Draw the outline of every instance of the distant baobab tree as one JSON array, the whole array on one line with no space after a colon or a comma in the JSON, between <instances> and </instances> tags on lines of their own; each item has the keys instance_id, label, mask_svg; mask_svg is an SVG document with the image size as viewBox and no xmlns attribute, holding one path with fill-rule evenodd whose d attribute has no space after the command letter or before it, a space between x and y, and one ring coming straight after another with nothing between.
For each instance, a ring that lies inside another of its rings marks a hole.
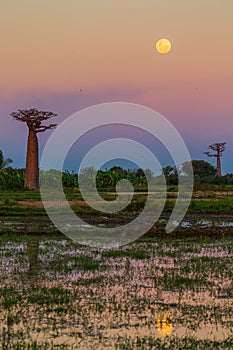
<instances>
[{"instance_id":1,"label":"distant baobab tree","mask_svg":"<svg viewBox=\"0 0 233 350\"><path fill-rule=\"evenodd\" d=\"M12 117L18 121L26 123L29 130L28 135L27 149L26 162L26 167L25 176L24 187L31 190L35 190L39 189L39 176L38 153L38 142L37 133L46 131L46 130L55 128L56 124L43 125L43 122L51 118L56 116L57 114L47 111L40 111L35 108L30 109L19 110L10 114Z\"/></svg>"},{"instance_id":2,"label":"distant baobab tree","mask_svg":"<svg viewBox=\"0 0 233 350\"><path fill-rule=\"evenodd\" d=\"M221 176L221 163L220 159L222 155L222 153L225 149L225 146L226 142L222 142L224 143L216 143L209 145L209 147L208 148L216 152L217 153L204 152L208 157L216 157L217 159L217 175L220 176Z\"/></svg>"}]
</instances>

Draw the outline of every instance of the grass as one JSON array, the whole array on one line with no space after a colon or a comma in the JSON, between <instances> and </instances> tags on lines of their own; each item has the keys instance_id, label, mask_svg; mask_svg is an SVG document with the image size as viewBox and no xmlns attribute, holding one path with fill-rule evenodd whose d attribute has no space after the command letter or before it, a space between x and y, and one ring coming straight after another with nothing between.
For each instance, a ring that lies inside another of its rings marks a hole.
<instances>
[{"instance_id":1,"label":"grass","mask_svg":"<svg viewBox=\"0 0 233 350\"><path fill-rule=\"evenodd\" d=\"M139 349L146 350L150 349L163 350L168 349L181 350L185 349L186 350L216 350L214 349L223 350L232 350L232 339L230 338L222 342L220 341L214 341L198 340L194 338L190 337L185 337L182 339L175 337L163 340L150 337L138 337L135 339L128 337L123 338L119 337L119 339L114 349L124 350Z\"/></svg>"},{"instance_id":2,"label":"grass","mask_svg":"<svg viewBox=\"0 0 233 350\"><path fill-rule=\"evenodd\" d=\"M7 215L14 216L20 215L22 216L31 215L46 216L46 210L42 207L37 207L33 206L33 201L41 201L39 192L35 191L21 191L17 192L1 192L1 200L0 215L3 216ZM213 198L209 198L208 193L204 199L203 196L197 197L191 201L188 212L195 214L216 214L214 213L229 214L233 212L233 197L218 198L213 193ZM143 210L147 196L143 194L135 194L131 202L124 210L120 212L122 216L130 214L138 215ZM82 199L79 194L68 193L67 198L70 200L78 200L79 204L72 204L72 209L81 215L99 215L99 212L88 206L87 206L85 202L80 202ZM170 213L173 209L175 202L176 194L170 193L166 202L163 213ZM103 197L106 200L114 200L115 195L105 193ZM22 202L28 203L26 202L30 201L30 205L22 206Z\"/></svg>"},{"instance_id":3,"label":"grass","mask_svg":"<svg viewBox=\"0 0 233 350\"><path fill-rule=\"evenodd\" d=\"M70 272L75 269L77 269L80 271L95 271L99 269L99 263L89 256L73 256L61 255L58 259L56 256L56 258L49 261L50 262L45 262L45 266L51 271L61 272L66 273Z\"/></svg>"},{"instance_id":4,"label":"grass","mask_svg":"<svg viewBox=\"0 0 233 350\"><path fill-rule=\"evenodd\" d=\"M12 344L7 341L5 343L5 340L2 344L2 350L9 350L10 348L10 347L15 350L48 350L63 349L67 349L70 347L66 345L61 345L45 344L41 345L36 341L30 342L18 341L13 343L15 344Z\"/></svg>"},{"instance_id":5,"label":"grass","mask_svg":"<svg viewBox=\"0 0 233 350\"><path fill-rule=\"evenodd\" d=\"M12 192L6 191L0 193L1 202L0 215L46 215L44 208L33 207L33 202L41 202L40 191L24 191L20 191ZM69 190L65 192L67 200L75 200L79 201L78 205L74 204L72 206L73 210L82 214L97 215L99 212L86 205L81 196L79 192L73 192ZM129 212L136 211L143 209L145 202L146 195L138 195L134 197L133 202L126 208L125 212ZM107 193L103 192L101 194L103 198L107 201L111 201L117 198L115 194ZM30 205L23 207L20 202L27 202L30 201ZM83 200L83 205L79 202Z\"/></svg>"},{"instance_id":6,"label":"grass","mask_svg":"<svg viewBox=\"0 0 233 350\"><path fill-rule=\"evenodd\" d=\"M191 205L190 206L189 211L195 213L222 213L231 214L233 210L233 198L223 198L225 199L221 199L201 200L195 200L191 201Z\"/></svg>"},{"instance_id":7,"label":"grass","mask_svg":"<svg viewBox=\"0 0 233 350\"><path fill-rule=\"evenodd\" d=\"M133 259L144 259L149 258L149 256L145 250L141 248L141 249L134 250L126 249L128 250L122 249L112 250L108 250L102 254L106 257L108 258L112 258L127 257Z\"/></svg>"},{"instance_id":8,"label":"grass","mask_svg":"<svg viewBox=\"0 0 233 350\"><path fill-rule=\"evenodd\" d=\"M61 287L43 288L36 286L32 286L32 288L30 288L30 292L24 291L24 294L28 294L27 301L30 304L36 304L49 306L54 305L59 306L65 304L66 308L70 301L70 292L67 290Z\"/></svg>"},{"instance_id":9,"label":"grass","mask_svg":"<svg viewBox=\"0 0 233 350\"><path fill-rule=\"evenodd\" d=\"M0 313L2 321L0 328L0 339L3 346L14 349L28 349L32 346L39 349L74 348L78 344L86 349L111 347L117 349L213 349L231 349L233 344L230 335L233 331L232 286L232 271L233 241L230 237L219 240L207 238L184 240L177 239L169 240L167 238L135 243L120 249L98 250L76 244L63 237L18 235L12 236L6 235L0 237ZM158 327L172 330L170 336L159 336ZM220 339L213 339L218 328L225 335ZM205 339L200 339L197 332L203 328ZM183 337L178 335L181 328L186 331Z\"/></svg>"}]
</instances>

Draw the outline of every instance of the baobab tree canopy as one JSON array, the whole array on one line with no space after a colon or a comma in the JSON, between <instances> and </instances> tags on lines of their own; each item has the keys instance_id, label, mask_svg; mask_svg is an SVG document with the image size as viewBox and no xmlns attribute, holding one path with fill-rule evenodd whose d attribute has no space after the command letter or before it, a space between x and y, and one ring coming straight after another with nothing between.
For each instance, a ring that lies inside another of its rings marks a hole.
<instances>
[{"instance_id":1,"label":"baobab tree canopy","mask_svg":"<svg viewBox=\"0 0 233 350\"><path fill-rule=\"evenodd\" d=\"M44 132L45 130L55 128L56 124L43 125L42 122L58 115L54 113L49 111L40 111L35 108L30 109L19 110L16 112L12 112L10 115L15 119L21 122L23 122L27 123L28 128L36 132L36 133L40 132Z\"/></svg>"},{"instance_id":2,"label":"baobab tree canopy","mask_svg":"<svg viewBox=\"0 0 233 350\"><path fill-rule=\"evenodd\" d=\"M46 130L55 128L57 124L49 124L47 125L43 123L51 118L56 116L58 114L48 111L41 111L35 108L29 109L19 110L10 114L13 118L20 122L26 123L29 131L28 135L27 152L26 161L25 184L25 188L30 189L39 189L39 177L38 154L38 144L37 133L46 131Z\"/></svg>"},{"instance_id":3,"label":"baobab tree canopy","mask_svg":"<svg viewBox=\"0 0 233 350\"><path fill-rule=\"evenodd\" d=\"M208 148L212 150L220 153L221 156L223 154L221 153L225 150L225 146L226 142L221 142L223 143L216 143L209 145L209 147Z\"/></svg>"}]
</instances>

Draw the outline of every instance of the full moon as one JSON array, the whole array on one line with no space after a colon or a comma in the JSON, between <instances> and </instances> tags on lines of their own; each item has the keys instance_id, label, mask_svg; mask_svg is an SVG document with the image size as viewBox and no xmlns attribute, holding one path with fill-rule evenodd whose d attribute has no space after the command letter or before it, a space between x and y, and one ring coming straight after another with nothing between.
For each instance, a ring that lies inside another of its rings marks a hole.
<instances>
[{"instance_id":1,"label":"full moon","mask_svg":"<svg viewBox=\"0 0 233 350\"><path fill-rule=\"evenodd\" d=\"M166 53L170 52L172 46L170 41L167 39L164 38L159 40L156 43L156 49L159 53L164 54L168 54Z\"/></svg>"}]
</instances>

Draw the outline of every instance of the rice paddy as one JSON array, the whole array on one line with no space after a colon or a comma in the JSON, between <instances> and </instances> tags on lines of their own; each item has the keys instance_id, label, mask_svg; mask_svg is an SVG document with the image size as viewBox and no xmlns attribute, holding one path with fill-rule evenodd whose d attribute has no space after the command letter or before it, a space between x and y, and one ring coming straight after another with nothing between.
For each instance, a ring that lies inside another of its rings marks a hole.
<instances>
[{"instance_id":1,"label":"rice paddy","mask_svg":"<svg viewBox=\"0 0 233 350\"><path fill-rule=\"evenodd\" d=\"M96 249L79 245L63 236L49 233L42 235L30 235L22 234L22 226L17 222L21 234L1 234L0 239L0 341L3 349L161 349L233 349L233 272L232 268L233 250L233 239L231 235L214 238L204 236L182 239L175 237L148 237L118 249Z\"/></svg>"},{"instance_id":2,"label":"rice paddy","mask_svg":"<svg viewBox=\"0 0 233 350\"><path fill-rule=\"evenodd\" d=\"M37 192L3 193L1 201L0 234L0 341L3 349L154 349L233 349L233 276L232 195L212 193L211 198L195 192L188 212L179 227L168 236L164 231L174 204L176 193L169 193L165 209L154 227L141 239L121 248L97 249L75 243L56 229L47 216ZM144 204L145 196L141 193L133 199L131 207L117 215L98 214L84 203L77 192L67 194L73 210L82 217L87 228L93 225L108 227L125 224L139 213ZM113 194L105 193L106 199L112 199ZM79 235L85 234L81 224Z\"/></svg>"}]
</instances>

